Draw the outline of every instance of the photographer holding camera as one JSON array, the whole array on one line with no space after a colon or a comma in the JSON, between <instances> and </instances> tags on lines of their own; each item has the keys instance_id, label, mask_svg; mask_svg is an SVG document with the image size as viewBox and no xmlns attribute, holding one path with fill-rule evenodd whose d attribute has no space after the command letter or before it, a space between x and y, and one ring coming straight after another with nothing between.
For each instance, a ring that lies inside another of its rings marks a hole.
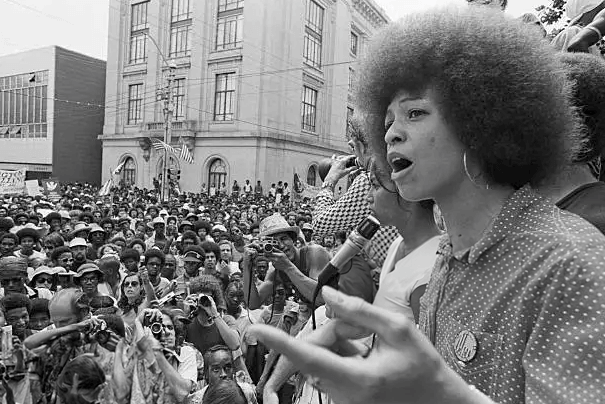
<instances>
[{"instance_id":1,"label":"photographer holding camera","mask_svg":"<svg viewBox=\"0 0 605 404\"><path fill-rule=\"evenodd\" d=\"M226 345L232 351L237 351L240 346L240 339L236 329L236 324L234 319L230 315L224 318L222 314L226 309L220 283L215 278L210 275L202 275L191 282L191 295L185 300L185 304L190 308L190 317L193 317L191 323L187 328L187 341L191 343L203 354L211 347L217 345Z\"/></svg>"},{"instance_id":2,"label":"photographer holding camera","mask_svg":"<svg viewBox=\"0 0 605 404\"><path fill-rule=\"evenodd\" d=\"M179 346L181 327L178 327L179 321L174 312L169 310L145 309L137 316L135 343L128 347L123 340L117 345L114 363L114 380L117 402L140 402L161 404L166 403L179 403L184 402L189 394L196 388L197 373L196 349L189 345Z\"/></svg>"},{"instance_id":3,"label":"photographer holding camera","mask_svg":"<svg viewBox=\"0 0 605 404\"><path fill-rule=\"evenodd\" d=\"M255 243L249 244L246 248L242 265L244 277L244 290L250 310L259 308L267 299L273 295L274 276L284 274L288 279L280 278L286 287L286 292L292 285L306 300L311 301L316 284L317 276L330 260L330 253L323 247L316 244L304 246L299 249L294 245L299 233L299 228L295 226L290 226L281 214L277 213L264 219L260 224L260 233L258 237L267 239L259 244ZM252 262L263 255L273 266L277 273L269 269L263 283L257 287L251 280L251 275ZM321 302L321 295L317 300Z\"/></svg>"}]
</instances>

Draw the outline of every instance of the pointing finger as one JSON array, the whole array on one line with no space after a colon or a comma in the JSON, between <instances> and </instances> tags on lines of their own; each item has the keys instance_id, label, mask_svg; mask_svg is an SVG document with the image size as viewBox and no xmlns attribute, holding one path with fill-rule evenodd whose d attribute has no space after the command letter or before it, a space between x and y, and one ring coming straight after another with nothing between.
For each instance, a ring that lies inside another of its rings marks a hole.
<instances>
[{"instance_id":1,"label":"pointing finger","mask_svg":"<svg viewBox=\"0 0 605 404\"><path fill-rule=\"evenodd\" d=\"M274 349L278 352L288 357L300 371L306 374L315 376L335 384L344 384L351 380L359 380L362 376L360 372L356 371L359 367L359 359L349 358L343 358L324 348L319 347L303 340L293 338L284 332L273 327L264 325L254 325L250 327L250 332L266 345Z\"/></svg>"}]
</instances>

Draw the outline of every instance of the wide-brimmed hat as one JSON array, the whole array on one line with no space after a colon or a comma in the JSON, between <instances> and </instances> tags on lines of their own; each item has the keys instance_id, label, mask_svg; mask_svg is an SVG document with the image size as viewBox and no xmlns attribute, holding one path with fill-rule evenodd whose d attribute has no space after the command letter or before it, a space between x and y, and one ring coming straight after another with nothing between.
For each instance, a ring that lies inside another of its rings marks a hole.
<instances>
[{"instance_id":1,"label":"wide-brimmed hat","mask_svg":"<svg viewBox=\"0 0 605 404\"><path fill-rule=\"evenodd\" d=\"M183 226L191 226L193 228L194 224L187 220L183 220L185 221L182 221L178 228L179 233L182 233L182 230Z\"/></svg>"},{"instance_id":2,"label":"wide-brimmed hat","mask_svg":"<svg viewBox=\"0 0 605 404\"><path fill-rule=\"evenodd\" d=\"M52 268L54 269L57 276L75 276L77 273L73 271L65 269L64 267L59 266Z\"/></svg>"},{"instance_id":3,"label":"wide-brimmed hat","mask_svg":"<svg viewBox=\"0 0 605 404\"><path fill-rule=\"evenodd\" d=\"M28 261L24 258L11 256L0 258L0 278L9 277L16 272L22 275L27 276Z\"/></svg>"},{"instance_id":4,"label":"wide-brimmed hat","mask_svg":"<svg viewBox=\"0 0 605 404\"><path fill-rule=\"evenodd\" d=\"M69 232L69 237L71 238L75 238L77 233L82 232L82 231L86 232L86 238L89 235L91 228L87 223L83 222L79 222L75 225L73 230Z\"/></svg>"},{"instance_id":5,"label":"wide-brimmed hat","mask_svg":"<svg viewBox=\"0 0 605 404\"><path fill-rule=\"evenodd\" d=\"M300 230L298 226L290 226L282 215L278 213L272 215L267 217L260 222L259 227L259 237L264 237L269 236L280 233L292 233L293 235L292 239L296 239L298 235Z\"/></svg>"},{"instance_id":6,"label":"wide-brimmed hat","mask_svg":"<svg viewBox=\"0 0 605 404\"><path fill-rule=\"evenodd\" d=\"M43 274L54 275L58 273L59 269L55 268L51 268L47 266L41 266L37 268L33 271L29 277L30 282L32 280L37 276L41 274ZM61 268L62 269L64 270L65 269Z\"/></svg>"},{"instance_id":7,"label":"wide-brimmed hat","mask_svg":"<svg viewBox=\"0 0 605 404\"><path fill-rule=\"evenodd\" d=\"M77 237L73 239L72 239L69 244L69 248L77 247L78 246L83 246L88 247L88 245L85 239L83 238Z\"/></svg>"},{"instance_id":8,"label":"wide-brimmed hat","mask_svg":"<svg viewBox=\"0 0 605 404\"><path fill-rule=\"evenodd\" d=\"M20 240L24 237L32 237L36 242L47 234L47 229L40 227L36 226L31 223L27 224L15 233Z\"/></svg>"},{"instance_id":9,"label":"wide-brimmed hat","mask_svg":"<svg viewBox=\"0 0 605 404\"><path fill-rule=\"evenodd\" d=\"M164 225L164 227L166 223L165 222L162 218L158 216L159 217L154 218L151 223L151 227L153 227L158 224Z\"/></svg>"},{"instance_id":10,"label":"wide-brimmed hat","mask_svg":"<svg viewBox=\"0 0 605 404\"><path fill-rule=\"evenodd\" d=\"M96 264L92 263L84 263L79 267L77 272L74 276L74 278L79 278L88 273L98 273L99 276L104 276L104 274Z\"/></svg>"},{"instance_id":11,"label":"wide-brimmed hat","mask_svg":"<svg viewBox=\"0 0 605 404\"><path fill-rule=\"evenodd\" d=\"M94 223L90 225L89 230L89 236L94 233L97 232L101 232L105 234L106 232L104 229L95 223Z\"/></svg>"}]
</instances>

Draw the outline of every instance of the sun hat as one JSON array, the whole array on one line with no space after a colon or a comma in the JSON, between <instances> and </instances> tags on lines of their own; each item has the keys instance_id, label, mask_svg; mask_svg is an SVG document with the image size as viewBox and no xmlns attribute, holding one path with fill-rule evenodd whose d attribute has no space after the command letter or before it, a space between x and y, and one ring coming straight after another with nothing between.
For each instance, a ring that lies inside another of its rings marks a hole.
<instances>
[{"instance_id":1,"label":"sun hat","mask_svg":"<svg viewBox=\"0 0 605 404\"><path fill-rule=\"evenodd\" d=\"M84 263L78 268L78 272L74 275L75 278L79 278L88 273L98 273L99 276L103 276L104 274L96 264L92 263Z\"/></svg>"},{"instance_id":2,"label":"sun hat","mask_svg":"<svg viewBox=\"0 0 605 404\"><path fill-rule=\"evenodd\" d=\"M84 237L88 237L91 228L87 223L83 222L77 222L73 230L69 232L69 237L75 238L78 233L82 232L86 232L86 236Z\"/></svg>"},{"instance_id":3,"label":"sun hat","mask_svg":"<svg viewBox=\"0 0 605 404\"><path fill-rule=\"evenodd\" d=\"M69 248L73 248L79 246L89 247L85 239L83 238L77 237L70 241L69 246Z\"/></svg>"},{"instance_id":4,"label":"sun hat","mask_svg":"<svg viewBox=\"0 0 605 404\"><path fill-rule=\"evenodd\" d=\"M269 216L262 220L259 225L259 237L264 237L273 235L279 233L289 233L293 234L293 239L296 239L298 235L300 230L298 226L290 226L282 215L278 213Z\"/></svg>"}]
</instances>

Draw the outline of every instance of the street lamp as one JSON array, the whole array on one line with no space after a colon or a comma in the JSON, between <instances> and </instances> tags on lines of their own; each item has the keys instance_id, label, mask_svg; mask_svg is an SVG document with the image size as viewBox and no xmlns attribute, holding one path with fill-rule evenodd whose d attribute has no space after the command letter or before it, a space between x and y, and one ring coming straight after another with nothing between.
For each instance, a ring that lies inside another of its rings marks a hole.
<instances>
[{"instance_id":1,"label":"street lamp","mask_svg":"<svg viewBox=\"0 0 605 404\"><path fill-rule=\"evenodd\" d=\"M175 73L177 68L176 63L167 59L160 49L157 43L153 37L147 33L146 35L153 43L162 59L165 66L170 70L167 78L168 82L166 87L166 91L161 94L158 92L157 96L158 100L163 99L164 101L164 142L167 146L171 143L172 125L174 110L173 98ZM165 147L162 171L161 192L161 201L163 202L170 197L169 182L167 178L169 153L168 149Z\"/></svg>"}]
</instances>

